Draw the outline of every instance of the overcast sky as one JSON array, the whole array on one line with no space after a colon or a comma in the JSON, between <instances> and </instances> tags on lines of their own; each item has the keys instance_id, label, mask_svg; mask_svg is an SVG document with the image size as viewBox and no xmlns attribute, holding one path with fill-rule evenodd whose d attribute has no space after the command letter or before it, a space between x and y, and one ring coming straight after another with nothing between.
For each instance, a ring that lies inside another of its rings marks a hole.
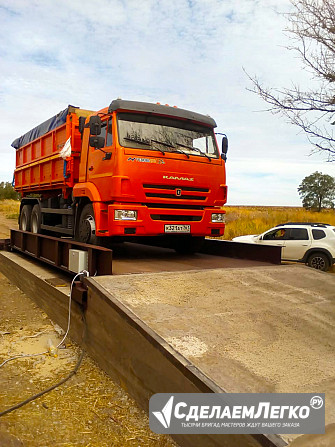
<instances>
[{"instance_id":1,"label":"overcast sky","mask_svg":"<svg viewBox=\"0 0 335 447\"><path fill-rule=\"evenodd\" d=\"M267 107L256 95L246 90L251 85L242 68L252 75L256 74L266 85L279 87L290 86L292 82L308 85L309 79L296 55L286 49L288 38L283 31L286 25L285 17L280 13L291 11L289 0L170 0L56 0L0 0L0 137L2 160L0 168L0 181L11 181L15 162L15 150L10 146L12 141L36 125L64 109L69 104L98 111L116 98L166 103L210 115L216 120L219 132L226 132L229 138L229 150L227 166L228 203L238 205L301 205L297 188L303 178L317 170L335 176L335 164L326 163L326 157L319 155L309 156L311 148L305 136L281 118L262 111Z\"/></svg>"}]
</instances>

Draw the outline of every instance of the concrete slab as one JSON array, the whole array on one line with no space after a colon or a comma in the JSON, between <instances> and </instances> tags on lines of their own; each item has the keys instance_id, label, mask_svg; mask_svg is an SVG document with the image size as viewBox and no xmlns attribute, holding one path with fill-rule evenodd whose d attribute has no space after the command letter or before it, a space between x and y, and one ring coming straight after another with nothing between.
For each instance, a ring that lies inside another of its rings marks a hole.
<instances>
[{"instance_id":1,"label":"concrete slab","mask_svg":"<svg viewBox=\"0 0 335 447\"><path fill-rule=\"evenodd\" d=\"M231 269L224 269L105 277L93 278L96 282L131 311L191 363L226 392L326 392L326 424L335 423L335 276L298 265ZM293 436L284 437L288 442Z\"/></svg>"}]
</instances>

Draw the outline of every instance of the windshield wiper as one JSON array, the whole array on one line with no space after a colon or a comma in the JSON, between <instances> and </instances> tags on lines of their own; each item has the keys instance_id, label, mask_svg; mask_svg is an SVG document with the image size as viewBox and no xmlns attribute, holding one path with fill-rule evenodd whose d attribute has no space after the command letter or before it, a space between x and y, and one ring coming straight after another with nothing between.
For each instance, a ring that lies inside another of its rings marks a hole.
<instances>
[{"instance_id":1,"label":"windshield wiper","mask_svg":"<svg viewBox=\"0 0 335 447\"><path fill-rule=\"evenodd\" d=\"M152 147L152 146L151 142L156 140L145 141L141 141L143 140L128 137L124 137L125 140L132 141L141 144L146 145ZM156 149L161 152L164 156L165 154L166 153L162 150L158 148Z\"/></svg>"},{"instance_id":2,"label":"windshield wiper","mask_svg":"<svg viewBox=\"0 0 335 447\"><path fill-rule=\"evenodd\" d=\"M177 143L177 145L179 145L183 147L187 148L191 150L197 151L203 156L207 157L209 161L212 161L210 157L206 154L204 153L198 148L192 146L188 146L181 143Z\"/></svg>"},{"instance_id":3,"label":"windshield wiper","mask_svg":"<svg viewBox=\"0 0 335 447\"><path fill-rule=\"evenodd\" d=\"M181 150L176 148L173 144L157 140L151 139L152 142L155 142L171 148L174 150L169 151L167 152L173 153L171 152L176 152L181 153L187 156L187 158L190 158L189 154Z\"/></svg>"},{"instance_id":4,"label":"windshield wiper","mask_svg":"<svg viewBox=\"0 0 335 447\"><path fill-rule=\"evenodd\" d=\"M125 140L131 141L145 145L151 146L151 142L147 141L144 141L139 139L127 137L124 137Z\"/></svg>"},{"instance_id":5,"label":"windshield wiper","mask_svg":"<svg viewBox=\"0 0 335 447\"><path fill-rule=\"evenodd\" d=\"M165 146L174 148L175 146L169 143L165 142L159 140L151 139L151 142L155 142L161 144Z\"/></svg>"},{"instance_id":6,"label":"windshield wiper","mask_svg":"<svg viewBox=\"0 0 335 447\"><path fill-rule=\"evenodd\" d=\"M172 152L181 153L185 155L186 156L188 157L186 158L190 158L190 155L184 151L180 149L174 148L175 149L170 152Z\"/></svg>"}]
</instances>

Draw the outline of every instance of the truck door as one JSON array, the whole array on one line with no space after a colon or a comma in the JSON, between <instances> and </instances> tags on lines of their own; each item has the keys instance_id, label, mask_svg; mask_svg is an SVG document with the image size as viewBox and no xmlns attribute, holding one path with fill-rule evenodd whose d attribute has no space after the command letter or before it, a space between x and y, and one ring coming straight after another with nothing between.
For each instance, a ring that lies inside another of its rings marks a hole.
<instances>
[{"instance_id":1,"label":"truck door","mask_svg":"<svg viewBox=\"0 0 335 447\"><path fill-rule=\"evenodd\" d=\"M110 184L109 180L113 173L113 168L115 157L115 145L113 141L112 124L112 120L111 118L102 122L101 132L99 136L104 137L105 141L105 146L100 150L89 146L87 160L87 181L95 184L100 192L102 200L109 200L110 196Z\"/></svg>"}]
</instances>

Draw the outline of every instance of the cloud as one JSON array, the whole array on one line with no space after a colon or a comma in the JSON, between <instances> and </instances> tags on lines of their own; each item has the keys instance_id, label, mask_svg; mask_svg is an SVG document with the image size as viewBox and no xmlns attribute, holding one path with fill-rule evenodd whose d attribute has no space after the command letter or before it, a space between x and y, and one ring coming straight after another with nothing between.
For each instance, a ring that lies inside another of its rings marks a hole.
<instances>
[{"instance_id":1,"label":"cloud","mask_svg":"<svg viewBox=\"0 0 335 447\"><path fill-rule=\"evenodd\" d=\"M0 132L1 150L5 155L1 180L11 179L14 155L10 142L23 133L71 104L94 110L105 107L116 97L166 103L212 115L218 123L218 130L226 132L230 140L229 162L227 166L231 195L238 204L253 199L248 187L251 178L239 176L240 168L233 158L243 163L251 158L271 171L271 160L280 157L286 167L278 180L280 186L300 182L300 172L285 178L292 161L315 170L305 159L310 149L304 136L275 116L257 112L266 107L257 97L246 90L249 82L243 70L243 66L251 75L256 74L271 85L284 86L297 79L305 85L309 82L308 75L302 72L300 62L283 47L289 43L284 33L285 18L277 12L289 11L290 0L238 0L231 2L216 0L147 0L140 2L133 0L97 0L93 3L87 0L57 1L0 0L0 17L2 25L0 31L0 109L1 113ZM278 187L272 191L274 201L283 200ZM258 194L259 204L272 198ZM334 167L327 164L324 170L333 175ZM236 190L235 177L244 187ZM320 162L321 158L315 156L313 160Z\"/></svg>"}]
</instances>

